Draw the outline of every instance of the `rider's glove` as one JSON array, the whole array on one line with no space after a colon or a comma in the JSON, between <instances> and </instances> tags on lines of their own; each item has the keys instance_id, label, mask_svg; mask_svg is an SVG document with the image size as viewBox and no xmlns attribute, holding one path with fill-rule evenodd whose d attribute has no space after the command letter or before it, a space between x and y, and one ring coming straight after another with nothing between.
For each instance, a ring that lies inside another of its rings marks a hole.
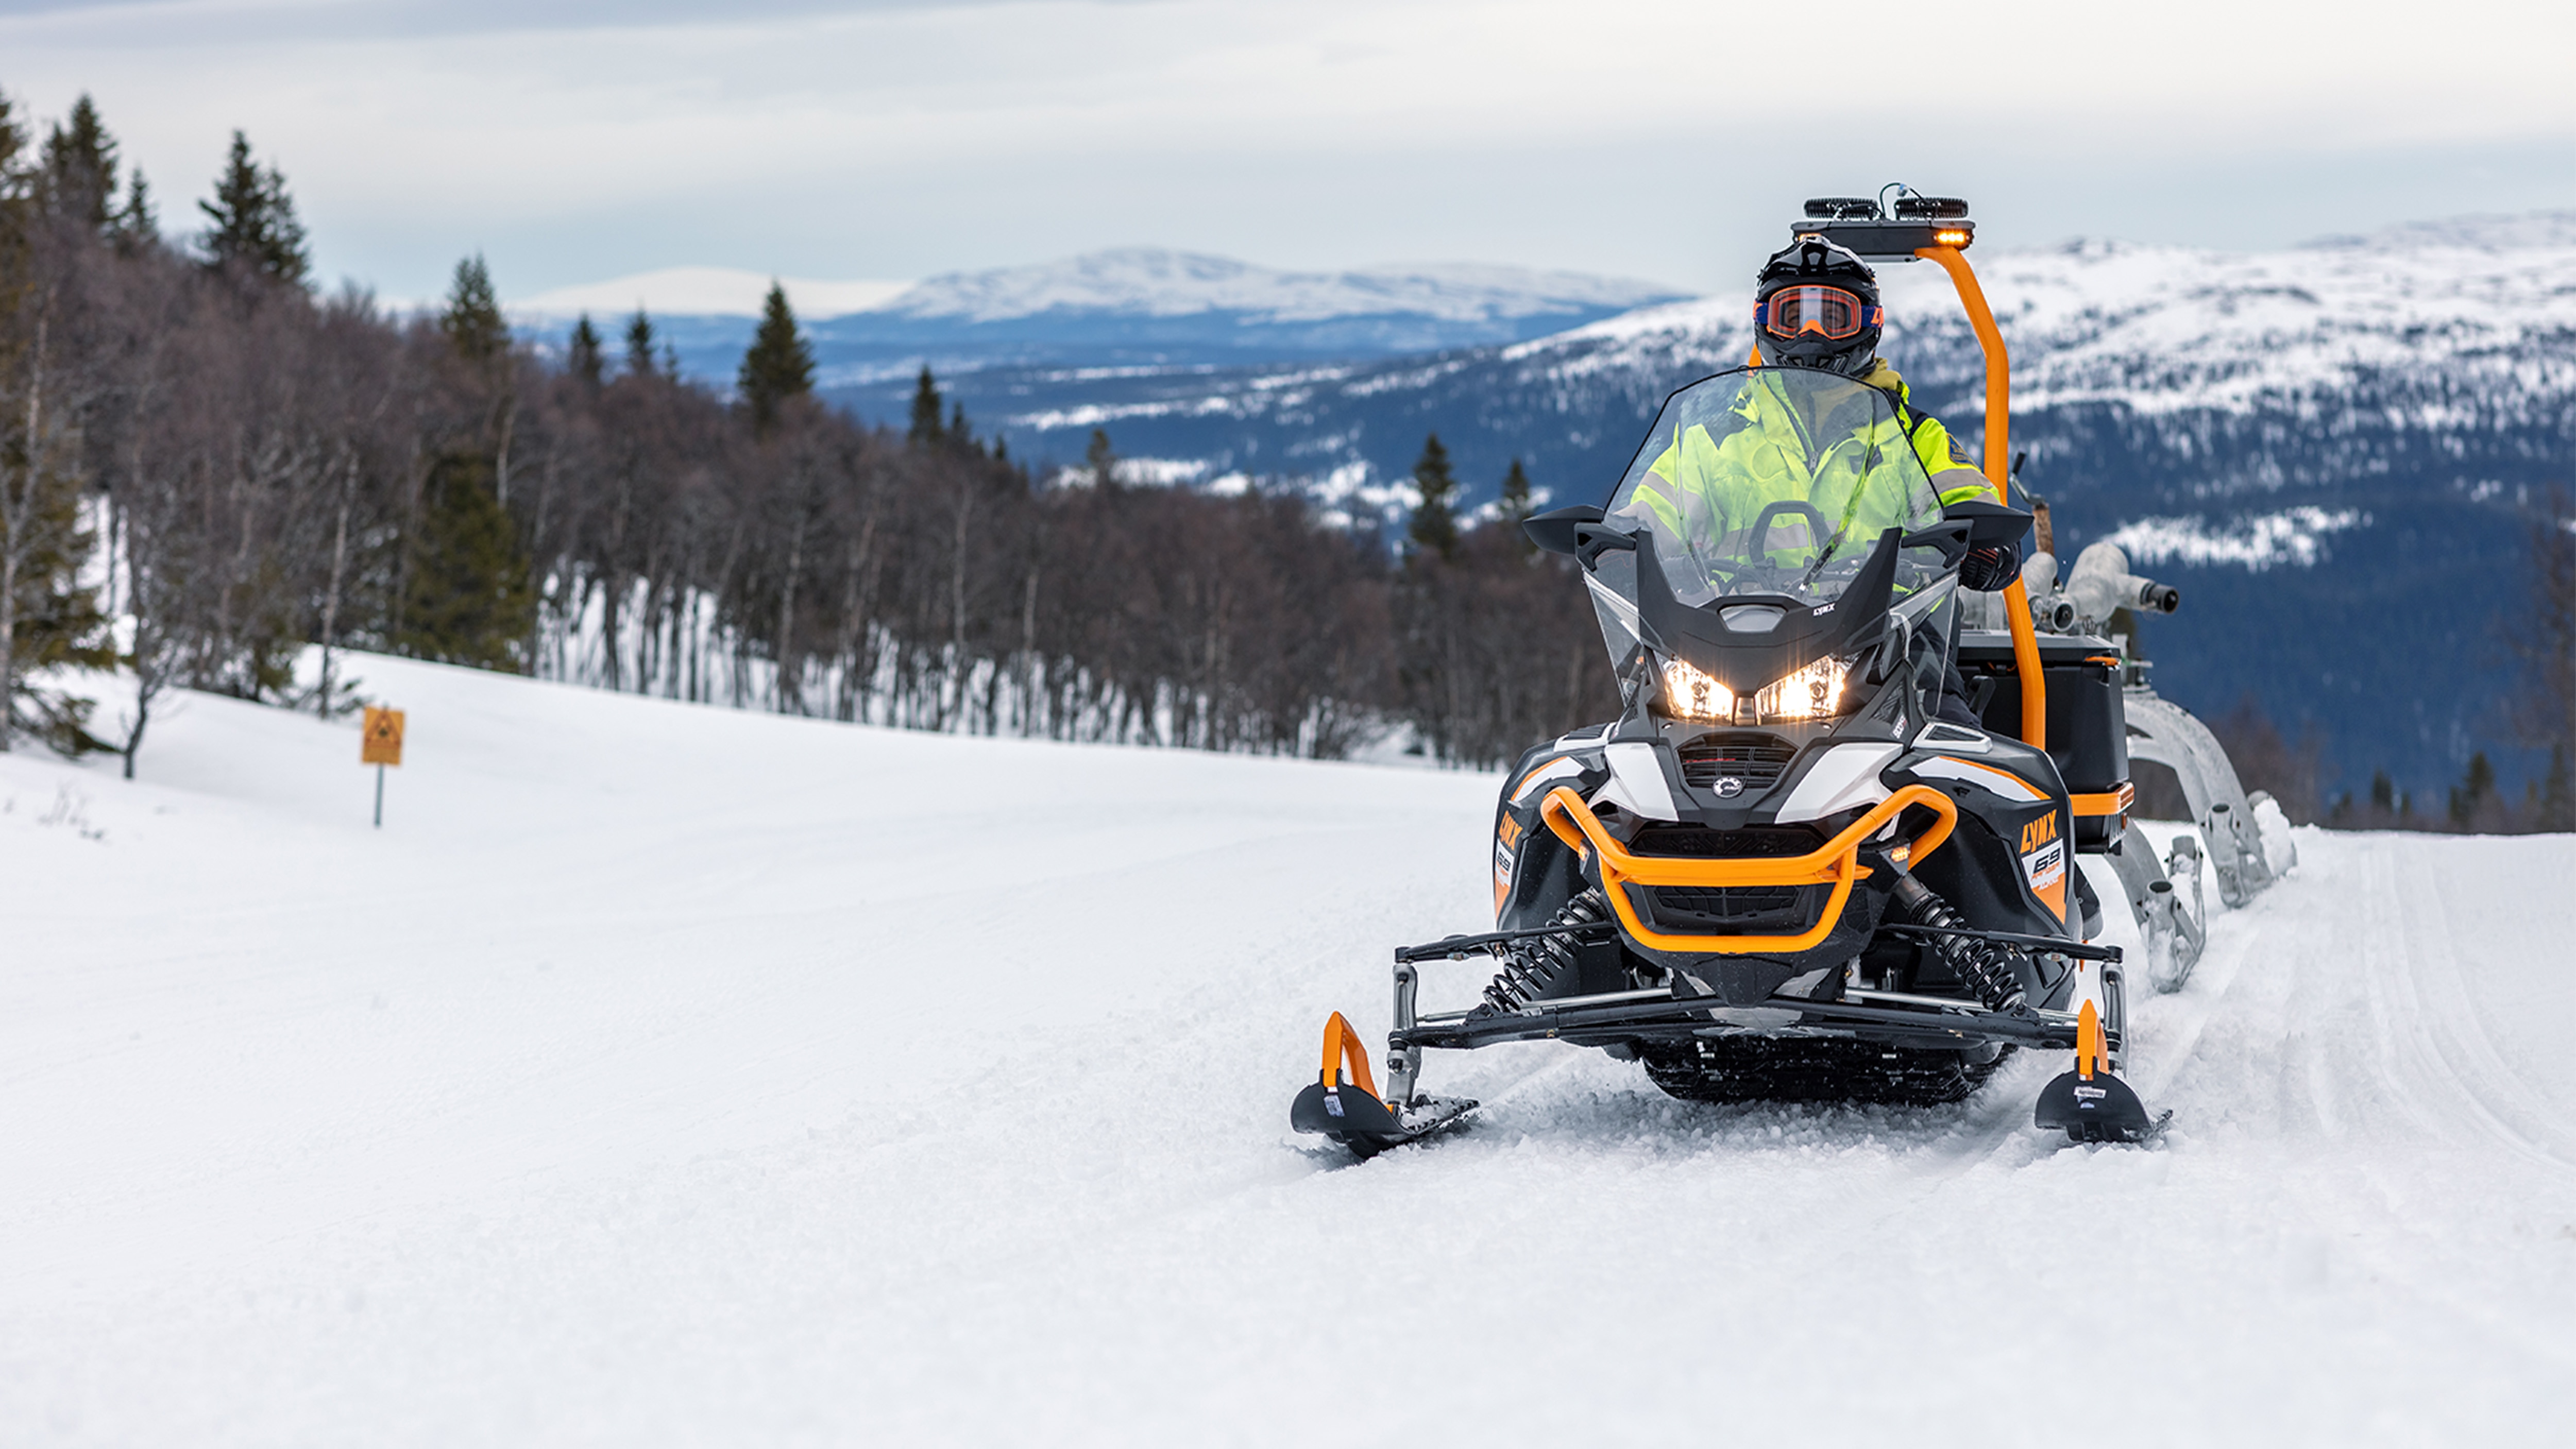
<instances>
[{"instance_id":1,"label":"rider's glove","mask_svg":"<svg viewBox=\"0 0 2576 1449\"><path fill-rule=\"evenodd\" d=\"M2021 559L2018 543L1972 549L1961 564L1959 576L1961 587L1975 592L1988 593L2004 590L2020 575Z\"/></svg>"}]
</instances>

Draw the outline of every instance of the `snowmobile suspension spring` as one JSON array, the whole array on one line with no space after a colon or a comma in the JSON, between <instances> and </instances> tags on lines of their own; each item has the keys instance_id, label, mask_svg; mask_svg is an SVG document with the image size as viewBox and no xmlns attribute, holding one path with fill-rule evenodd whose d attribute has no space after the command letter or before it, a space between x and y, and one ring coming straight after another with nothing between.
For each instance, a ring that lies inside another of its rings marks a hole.
<instances>
[{"instance_id":1,"label":"snowmobile suspension spring","mask_svg":"<svg viewBox=\"0 0 2576 1449\"><path fill-rule=\"evenodd\" d=\"M2003 1013L2027 1001L2007 947L1970 936L1940 934L1932 937L1931 946L1989 1010ZM1892 893L1895 903L1918 925L1949 931L1968 930L1967 923L1940 897L1911 876L1900 872Z\"/></svg>"},{"instance_id":2,"label":"snowmobile suspension spring","mask_svg":"<svg viewBox=\"0 0 2576 1449\"><path fill-rule=\"evenodd\" d=\"M1550 935L1517 941L1501 954L1503 965L1483 992L1484 1002L1496 1012L1514 1011L1533 1001L1564 995L1580 974L1577 942L1568 935ZM1597 890L1587 890L1571 898L1549 919L1551 927L1606 921L1606 902Z\"/></svg>"}]
</instances>

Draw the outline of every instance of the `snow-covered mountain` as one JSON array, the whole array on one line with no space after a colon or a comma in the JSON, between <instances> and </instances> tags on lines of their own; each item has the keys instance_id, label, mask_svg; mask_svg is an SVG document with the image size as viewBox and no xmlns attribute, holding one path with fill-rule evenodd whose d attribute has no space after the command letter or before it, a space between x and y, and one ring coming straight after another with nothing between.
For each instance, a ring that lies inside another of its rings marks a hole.
<instances>
[{"instance_id":1,"label":"snow-covered mountain","mask_svg":"<svg viewBox=\"0 0 2576 1449\"><path fill-rule=\"evenodd\" d=\"M2422 791L2452 777L2472 748L2504 743L2505 650L2493 622L2516 597L2524 533L2515 509L2537 488L2576 477L2576 212L2430 223L2255 255L2098 242L1975 256L2015 362L2014 449L2029 449L2028 482L2055 504L2061 537L2074 544L2115 535L2185 587L2185 613L2149 629L2166 688L2212 714L2251 696L2291 730L2313 724L2349 789L2383 765ZM1741 362L1750 346L1749 300L1733 295L1651 306L1533 340L1393 359L1238 369L996 370L958 379L955 394L1020 456L1076 458L1097 426L1150 477L1301 476L1341 507L1402 507L1402 482L1429 431L1443 436L1471 499L1490 498L1514 456L1559 501L1599 498L1614 482L1663 396L1686 381ZM1924 404L1975 436L1984 401L1982 361L1944 275L1927 265L1884 268L1891 320L1888 348ZM861 411L895 417L900 387L845 393Z\"/></svg>"},{"instance_id":2,"label":"snow-covered mountain","mask_svg":"<svg viewBox=\"0 0 2576 1449\"><path fill-rule=\"evenodd\" d=\"M1279 271L1217 256L1155 248L1125 248L1033 265L942 275L897 290L891 284L788 281L788 296L806 323L827 383L907 380L925 361L947 377L994 366L1240 365L1326 358L1369 358L1525 340L1679 296L1673 288L1635 280L1480 264L1434 264L1326 272ZM696 267L545 293L513 308L532 333L561 329L576 310L623 317L646 295L666 296L679 305L648 303L693 374L729 380L768 282L755 274Z\"/></svg>"},{"instance_id":3,"label":"snow-covered mountain","mask_svg":"<svg viewBox=\"0 0 2576 1449\"><path fill-rule=\"evenodd\" d=\"M2174 1125L2158 1147L2079 1148L2031 1128L2031 1100L2067 1054L2023 1052L1970 1101L1932 1108L1672 1102L1634 1064L1556 1042L1430 1055L1422 1085L1486 1104L1461 1133L1359 1165L1287 1130L1327 1010L1384 1031L1389 949L1488 921L1493 776L915 733L681 704L400 659L352 658L368 695L408 709L407 749L376 831L355 727L215 695L165 694L136 781L30 750L0 756L0 872L10 883L0 1138L0 1420L9 1446L1128 1445L1691 1443L1989 1445L2061 1438L2127 1444L2545 1444L2565 1418L2576 1308L2576 1077L2562 1026L2576 1006L2576 840L2298 833L2298 869L2240 911L2211 905L2206 955L2182 993L2131 998L2128 1078ZM1427 963L1423 1010L1472 1004L1491 964ZM2139 947L2107 860L2084 857L2115 946Z\"/></svg>"}]
</instances>

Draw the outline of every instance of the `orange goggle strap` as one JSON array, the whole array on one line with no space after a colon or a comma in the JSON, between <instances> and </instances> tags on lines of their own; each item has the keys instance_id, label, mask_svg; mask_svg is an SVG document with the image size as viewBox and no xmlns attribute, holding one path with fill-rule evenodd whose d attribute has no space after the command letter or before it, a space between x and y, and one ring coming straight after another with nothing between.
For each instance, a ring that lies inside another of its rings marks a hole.
<instances>
[{"instance_id":1,"label":"orange goggle strap","mask_svg":"<svg viewBox=\"0 0 2576 1449\"><path fill-rule=\"evenodd\" d=\"M1843 288L1816 284L1783 287L1755 305L1756 326L1776 337L1791 339L1810 333L1839 341L1856 335L1866 326L1883 325L1884 308L1863 304L1857 295Z\"/></svg>"}]
</instances>

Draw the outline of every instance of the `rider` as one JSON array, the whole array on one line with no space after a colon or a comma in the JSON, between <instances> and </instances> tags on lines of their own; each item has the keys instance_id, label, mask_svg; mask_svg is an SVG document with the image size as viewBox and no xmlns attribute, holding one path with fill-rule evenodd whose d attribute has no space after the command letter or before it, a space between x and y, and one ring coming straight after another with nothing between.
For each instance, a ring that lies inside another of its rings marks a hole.
<instances>
[{"instance_id":1,"label":"rider","mask_svg":"<svg viewBox=\"0 0 2576 1449\"><path fill-rule=\"evenodd\" d=\"M1885 319L1874 272L1850 250L1818 237L1802 237L1769 258L1756 279L1755 366L1816 369L1846 377L1886 394L1893 410L1828 406L1827 417L1800 417L1770 389L1749 389L1737 409L1746 422L1715 442L1704 426L1692 426L1673 439L1640 482L1635 499L1678 532L1717 537L1748 527L1775 502L1801 503L1861 536L1906 523L1914 502L1904 479L1878 470L1881 457L1910 448L1943 505L1992 496L1989 482L1940 419L1915 407L1899 373L1876 353ZM1788 563L1821 547L1802 514L1775 511L1765 537L1742 545ZM1999 591L2019 575L2018 546L1977 549L1960 565L1961 586L1983 592ZM1971 723L1957 672L1945 662L1940 714Z\"/></svg>"}]
</instances>

